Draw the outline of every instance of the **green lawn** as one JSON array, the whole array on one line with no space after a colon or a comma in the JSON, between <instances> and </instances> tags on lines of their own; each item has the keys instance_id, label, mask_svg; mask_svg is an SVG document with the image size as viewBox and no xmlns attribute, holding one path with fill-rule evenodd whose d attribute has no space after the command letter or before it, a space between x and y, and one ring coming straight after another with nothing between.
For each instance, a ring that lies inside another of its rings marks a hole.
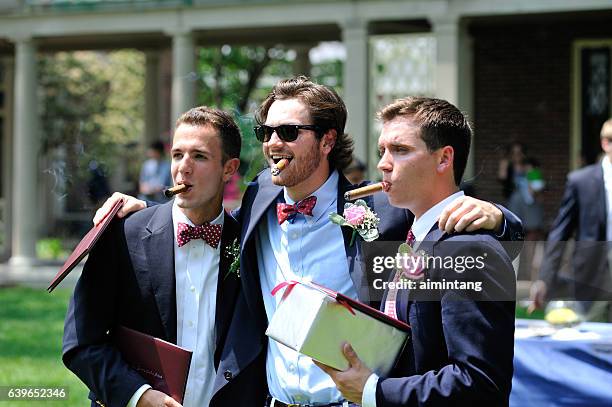
<instances>
[{"instance_id":1,"label":"green lawn","mask_svg":"<svg viewBox=\"0 0 612 407\"><path fill-rule=\"evenodd\" d=\"M57 288L51 295L43 289L13 287L11 288L0 288L0 386L64 387L68 389L69 400L53 401L0 401L0 407L23 407L31 405L36 407L53 406L72 407L89 405L87 388L68 370L64 366L61 360L61 347L63 328L63 322L71 290Z\"/></svg>"}]
</instances>

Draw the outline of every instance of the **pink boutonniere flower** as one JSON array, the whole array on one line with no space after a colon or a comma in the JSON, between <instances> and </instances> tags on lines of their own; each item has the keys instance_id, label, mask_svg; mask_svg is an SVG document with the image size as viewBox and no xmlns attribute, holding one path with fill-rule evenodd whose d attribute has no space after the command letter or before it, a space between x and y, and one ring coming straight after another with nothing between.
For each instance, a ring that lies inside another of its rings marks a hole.
<instances>
[{"instance_id":1,"label":"pink boutonniere flower","mask_svg":"<svg viewBox=\"0 0 612 407\"><path fill-rule=\"evenodd\" d=\"M350 245L353 246L356 236L359 235L364 240L368 242L375 240L379 237L378 226L380 220L377 216L367 205L365 201L361 200L358 200L354 203L346 203L344 209L343 216L336 213L332 213L328 216L332 222L341 226L345 226L353 229Z\"/></svg>"},{"instance_id":2,"label":"pink boutonniere flower","mask_svg":"<svg viewBox=\"0 0 612 407\"><path fill-rule=\"evenodd\" d=\"M415 252L408 244L402 243L399 247L398 251L401 256L401 260L399 270L400 274L400 278L405 278L413 280L418 280L424 278L425 268L425 254L422 250L420 253Z\"/></svg>"}]
</instances>

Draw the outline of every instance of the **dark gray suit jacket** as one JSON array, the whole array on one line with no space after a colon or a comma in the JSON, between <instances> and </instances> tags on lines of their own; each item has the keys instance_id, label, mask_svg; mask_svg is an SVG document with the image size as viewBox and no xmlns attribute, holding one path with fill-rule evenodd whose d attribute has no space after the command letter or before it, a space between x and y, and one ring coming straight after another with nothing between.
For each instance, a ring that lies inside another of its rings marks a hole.
<instances>
[{"instance_id":1,"label":"dark gray suit jacket","mask_svg":"<svg viewBox=\"0 0 612 407\"><path fill-rule=\"evenodd\" d=\"M110 407L125 407L134 393L145 381L137 372L129 367L111 342L114 327L122 325L176 344L176 297L174 263L174 243L171 202L135 213L126 219L114 219L89 256L70 302L65 322L63 344L63 361L89 388L93 407L95 399ZM232 260L222 254L238 235L239 230L236 222L229 214L225 214L222 236L215 322L215 367L219 364L221 352L240 285L237 277L233 275L224 278Z\"/></svg>"},{"instance_id":2,"label":"dark gray suit jacket","mask_svg":"<svg viewBox=\"0 0 612 407\"><path fill-rule=\"evenodd\" d=\"M496 237L489 233L480 232L445 235L435 225L418 248L431 256L442 258L452 258L486 256L483 269L475 269L457 273L434 262L426 269L424 279L470 281L481 281L483 289L479 293L460 290L434 290L426 292L418 290L399 290L396 308L399 319L411 325L411 336L394 371L387 377L379 378L376 394L377 407L406 406L508 406L513 370L514 325L515 315L515 277L510 258Z\"/></svg>"},{"instance_id":3,"label":"dark gray suit jacket","mask_svg":"<svg viewBox=\"0 0 612 407\"><path fill-rule=\"evenodd\" d=\"M574 236L576 241L572 258L575 299L587 301L596 300L612 300L612 285L608 266L607 249L609 245L606 235L607 219L603 170L600 162L569 173L565 190L559 210L547 239L546 252L540 273L540 278L546 282L549 287L553 286L557 280L567 240Z\"/></svg>"}]
</instances>

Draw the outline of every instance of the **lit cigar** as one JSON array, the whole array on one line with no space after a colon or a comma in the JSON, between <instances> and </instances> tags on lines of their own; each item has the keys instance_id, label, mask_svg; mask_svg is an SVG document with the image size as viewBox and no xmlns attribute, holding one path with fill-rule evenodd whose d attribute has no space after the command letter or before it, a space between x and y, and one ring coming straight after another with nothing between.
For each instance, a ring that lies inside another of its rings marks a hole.
<instances>
[{"instance_id":1,"label":"lit cigar","mask_svg":"<svg viewBox=\"0 0 612 407\"><path fill-rule=\"evenodd\" d=\"M272 175L275 176L279 175L282 170L289 164L289 160L284 158L272 167L271 172Z\"/></svg>"},{"instance_id":2,"label":"lit cigar","mask_svg":"<svg viewBox=\"0 0 612 407\"><path fill-rule=\"evenodd\" d=\"M175 186L168 189L164 190L164 195L168 198L170 198L177 194L181 193L185 191L190 187L184 184L180 184Z\"/></svg>"},{"instance_id":3,"label":"lit cigar","mask_svg":"<svg viewBox=\"0 0 612 407\"><path fill-rule=\"evenodd\" d=\"M349 191L345 192L344 197L345 200L350 201L365 197L374 194L383 190L385 186L385 182L379 182Z\"/></svg>"}]
</instances>

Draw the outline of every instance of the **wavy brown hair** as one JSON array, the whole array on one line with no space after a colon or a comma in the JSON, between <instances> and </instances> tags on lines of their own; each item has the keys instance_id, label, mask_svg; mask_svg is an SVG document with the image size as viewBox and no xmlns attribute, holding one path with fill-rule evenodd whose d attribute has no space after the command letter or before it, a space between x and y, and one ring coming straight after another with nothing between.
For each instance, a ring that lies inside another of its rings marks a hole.
<instances>
[{"instance_id":1,"label":"wavy brown hair","mask_svg":"<svg viewBox=\"0 0 612 407\"><path fill-rule=\"evenodd\" d=\"M351 163L353 150L353 139L344 132L347 116L347 112L345 104L335 91L328 87L314 83L304 76L299 76L294 78L282 80L276 84L256 112L255 117L258 124L265 123L269 109L275 100L298 99L308 107L313 123L309 123L323 128L322 134L318 134L319 140L326 131L332 129L336 131L336 140L328 158L330 166L342 171Z\"/></svg>"}]
</instances>

